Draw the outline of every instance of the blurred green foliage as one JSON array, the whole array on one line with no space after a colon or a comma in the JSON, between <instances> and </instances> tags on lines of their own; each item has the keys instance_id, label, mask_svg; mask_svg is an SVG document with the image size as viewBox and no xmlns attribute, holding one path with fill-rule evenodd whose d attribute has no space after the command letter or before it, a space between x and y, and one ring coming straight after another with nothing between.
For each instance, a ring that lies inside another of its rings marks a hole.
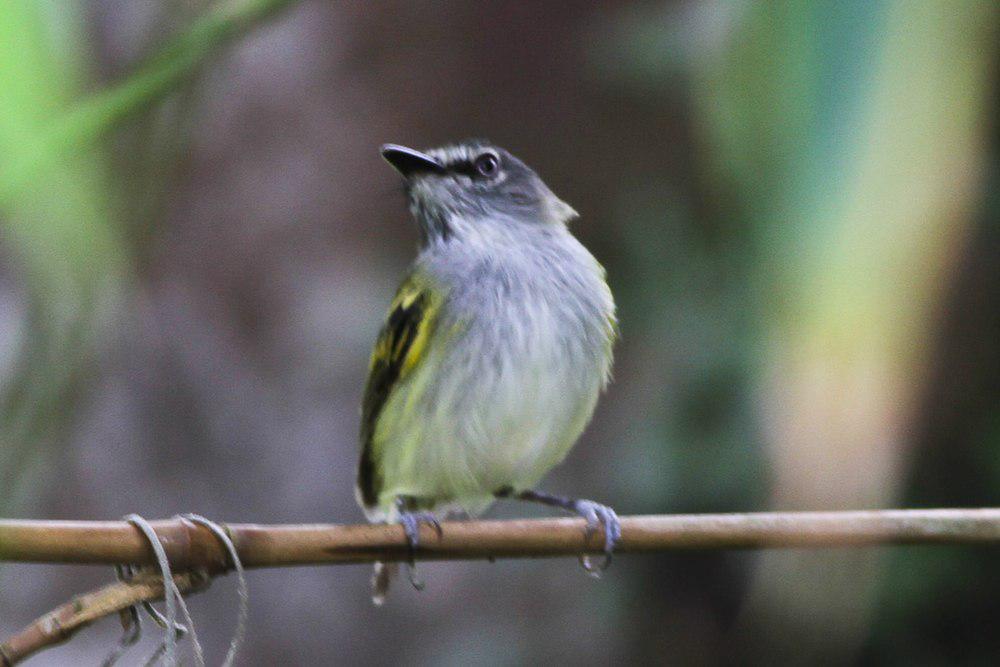
<instances>
[{"instance_id":1,"label":"blurred green foliage","mask_svg":"<svg viewBox=\"0 0 1000 667\"><path fill-rule=\"evenodd\" d=\"M37 462L59 435L79 377L81 354L89 344L90 328L100 292L114 282L122 260L114 219L114 200L102 154L92 152L85 155L60 154L48 167L23 180L16 175L19 166L37 160L39 142L77 95L87 74L79 70L82 57L75 3L64 11L46 12L38 2L14 1L7 3L0 21L0 186L4 240L13 261L21 270L25 307L30 314L20 338L17 370L3 394L0 410L0 476L4 481L0 509L28 479L27 464Z\"/></svg>"},{"instance_id":2,"label":"blurred green foliage","mask_svg":"<svg viewBox=\"0 0 1000 667\"><path fill-rule=\"evenodd\" d=\"M692 105L703 173L715 200L693 215L682 194L653 179L620 195L630 263L620 291L623 321L654 327L640 336L671 343L655 356L671 380L643 418L636 458L673 477L649 481L650 506L705 510L761 507L767 499L783 508L810 509L898 504L903 493L901 471L911 459L924 384L956 255L977 220L983 165L997 156L988 152L985 121L995 73L997 4L979 0L957 3L832 1L707 3L675 7L639 6L623 11L613 48L603 51L599 66L635 89L663 96L681 89ZM923 643L937 599L968 601L990 555L968 550L899 550L877 568L835 554L765 557L762 577L737 623L750 630L736 645L774 659L847 661L860 650L883 659L934 658L931 646L957 645L940 632ZM955 610L951 623L974 625L984 609ZM983 457L996 461L995 431L979 441ZM992 641L984 638L957 656L985 656ZM908 627L907 651L893 638ZM944 494L934 504L956 504Z\"/></svg>"},{"instance_id":3,"label":"blurred green foliage","mask_svg":"<svg viewBox=\"0 0 1000 667\"><path fill-rule=\"evenodd\" d=\"M4 510L18 489L31 478L26 467L40 462L71 419L77 392L97 337L108 331L103 319L109 316L124 284L123 278L132 263L120 224L121 186L110 177L105 146L94 143L123 121L173 92L219 47L290 4L293 0L230 0L221 2L167 44L131 76L99 93L83 94L93 73L87 71L81 2L45 3L32 0L9 0L0 15L0 187L0 218L5 244L22 277L27 324L20 337L15 371L7 386L0 387L0 511Z\"/></svg>"}]
</instances>

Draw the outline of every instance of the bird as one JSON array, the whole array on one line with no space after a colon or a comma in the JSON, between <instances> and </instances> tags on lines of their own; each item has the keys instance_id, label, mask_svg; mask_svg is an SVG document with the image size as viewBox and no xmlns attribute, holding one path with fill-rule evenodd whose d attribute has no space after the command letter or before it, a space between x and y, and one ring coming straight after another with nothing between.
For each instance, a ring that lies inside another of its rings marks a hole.
<instances>
[{"instance_id":1,"label":"bird","mask_svg":"<svg viewBox=\"0 0 1000 667\"><path fill-rule=\"evenodd\" d=\"M477 517L501 498L538 502L584 517L588 536L603 528L605 557L599 566L583 555L580 563L595 576L607 566L622 530L613 508L590 500L551 495L535 488L545 474L564 459L590 421L600 394L609 382L618 327L615 304L603 267L571 232L568 225L579 214L553 193L533 170L508 151L478 138L422 152L393 143L381 146L381 155L403 178L405 194L420 238L417 257L397 290L372 352L362 400L356 498L369 522L402 524L410 550L410 582L419 589L424 586L414 573L413 553L419 544L421 523L441 532L440 519ZM373 602L382 605L396 565L376 562L373 578Z\"/></svg>"}]
</instances>

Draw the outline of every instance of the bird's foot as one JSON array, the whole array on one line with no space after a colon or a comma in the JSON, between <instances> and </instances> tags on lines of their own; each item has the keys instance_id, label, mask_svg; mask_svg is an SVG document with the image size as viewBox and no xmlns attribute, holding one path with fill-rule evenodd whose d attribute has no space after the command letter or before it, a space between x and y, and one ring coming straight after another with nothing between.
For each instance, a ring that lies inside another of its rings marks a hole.
<instances>
[{"instance_id":1,"label":"bird's foot","mask_svg":"<svg viewBox=\"0 0 1000 667\"><path fill-rule=\"evenodd\" d=\"M415 554L420 542L420 523L426 524L432 527L440 539L443 534L440 522L433 513L424 511L411 511L406 508L410 505L405 499L401 498L396 500L397 513L398 511L397 521L403 528L407 539L409 554L407 562L408 577L411 584L416 590L424 590L425 584L416 571Z\"/></svg>"},{"instance_id":2,"label":"bird's foot","mask_svg":"<svg viewBox=\"0 0 1000 667\"><path fill-rule=\"evenodd\" d=\"M420 535L419 530L420 524L425 524L431 526L435 531L440 539L443 534L441 524L435 515L430 512L417 512L401 511L397 520L403 528L406 535L411 553L419 546L420 540Z\"/></svg>"},{"instance_id":3,"label":"bird's foot","mask_svg":"<svg viewBox=\"0 0 1000 667\"><path fill-rule=\"evenodd\" d=\"M597 530L603 526L604 536L603 558L600 563L595 565L590 554L580 554L580 561L581 565L587 573L596 578L600 578L602 572L611 565L613 552L622 534L620 521L615 511L610 507L588 500L575 500L571 509L586 520L587 524L585 534L588 541L595 534Z\"/></svg>"},{"instance_id":4,"label":"bird's foot","mask_svg":"<svg viewBox=\"0 0 1000 667\"><path fill-rule=\"evenodd\" d=\"M580 563L587 573L597 578L610 566L614 549L621 537L622 533L619 517L612 508L589 500L566 498L532 490L516 492L511 487L504 487L494 494L499 498L515 498L561 508L567 511L575 513L587 521L585 536L588 541L603 525L604 535L603 560L598 564L594 564L589 554L581 554Z\"/></svg>"}]
</instances>

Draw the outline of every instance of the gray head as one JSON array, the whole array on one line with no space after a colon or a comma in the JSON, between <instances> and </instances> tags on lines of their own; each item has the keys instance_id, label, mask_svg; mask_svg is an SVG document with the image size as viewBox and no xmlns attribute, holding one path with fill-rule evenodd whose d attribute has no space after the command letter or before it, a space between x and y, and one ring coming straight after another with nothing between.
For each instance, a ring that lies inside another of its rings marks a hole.
<instances>
[{"instance_id":1,"label":"gray head","mask_svg":"<svg viewBox=\"0 0 1000 667\"><path fill-rule=\"evenodd\" d=\"M577 215L571 207L559 199L529 167L505 150L483 141L475 140L422 152L394 144L385 144L381 150L383 157L404 177L411 210L421 228L425 242L445 241L476 236L505 227L543 227L551 225L564 225Z\"/></svg>"}]
</instances>

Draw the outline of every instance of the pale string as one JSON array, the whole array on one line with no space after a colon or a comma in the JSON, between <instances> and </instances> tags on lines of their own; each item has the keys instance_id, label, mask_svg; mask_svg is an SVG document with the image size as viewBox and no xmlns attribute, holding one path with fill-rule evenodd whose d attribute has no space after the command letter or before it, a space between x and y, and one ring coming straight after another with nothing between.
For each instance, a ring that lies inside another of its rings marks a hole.
<instances>
[{"instance_id":1,"label":"pale string","mask_svg":"<svg viewBox=\"0 0 1000 667\"><path fill-rule=\"evenodd\" d=\"M196 663L201 667L205 666L203 651L194 628L193 620L189 612L185 602L175 582L172 579L170 583L176 597L183 615L188 623L189 630L178 624L178 636L182 637L186 632L190 632L192 642L194 650ZM165 652L165 643L161 643L157 649L144 664L148 667L155 664ZM142 604L146 610L159 624L163 619L162 615L147 601Z\"/></svg>"},{"instance_id":2,"label":"pale string","mask_svg":"<svg viewBox=\"0 0 1000 667\"><path fill-rule=\"evenodd\" d=\"M137 514L130 514L124 519L142 532L156 556L156 562L160 569L160 575L163 579L163 605L166 610L166 615L161 615L149 602L144 602L142 606L164 631L163 644L154 654L154 659L162 653L164 664L172 667L177 664L177 636L179 632L183 632L177 622L177 589L175 585L173 576L170 572L170 562L167 558L167 552L152 526L143 518Z\"/></svg>"},{"instance_id":3,"label":"pale string","mask_svg":"<svg viewBox=\"0 0 1000 667\"><path fill-rule=\"evenodd\" d=\"M237 589L239 600L237 622L226 657L223 663L223 667L231 667L245 637L247 622L249 614L249 591L244 568L234 544L226 529L214 522L202 516L195 514L183 514L182 518L206 527L223 545L227 551L233 567L237 574Z\"/></svg>"},{"instance_id":4,"label":"pale string","mask_svg":"<svg viewBox=\"0 0 1000 667\"><path fill-rule=\"evenodd\" d=\"M190 633L190 637L194 651L196 664L200 667L205 667L204 653L196 632L194 623L183 596L177 586L175 581L172 578L169 583L177 600L178 605L187 624Z\"/></svg>"},{"instance_id":5,"label":"pale string","mask_svg":"<svg viewBox=\"0 0 1000 667\"><path fill-rule=\"evenodd\" d=\"M190 632L197 666L204 667L205 663L203 650L195 630L193 621L185 601L173 578L164 547L151 525L142 516L131 514L123 518L142 532L154 551L164 584L164 600L166 615L162 614L148 601L142 601L142 606L149 615L165 632L164 640L145 664L153 665L162 659L162 663L171 667L177 664L176 639ZM232 540L227 531L215 522L196 514L186 514L179 517L206 527L224 546L237 573L239 603L237 625L222 667L231 667L244 639L249 612L249 591L244 568ZM124 652L138 641L141 635L141 623L137 605L127 608L128 620L123 617L124 631L119 643L103 662L103 667L113 666ZM116 573L119 580L127 581L135 574L132 565L116 565ZM177 622L177 606L181 611L187 627Z\"/></svg>"}]
</instances>

